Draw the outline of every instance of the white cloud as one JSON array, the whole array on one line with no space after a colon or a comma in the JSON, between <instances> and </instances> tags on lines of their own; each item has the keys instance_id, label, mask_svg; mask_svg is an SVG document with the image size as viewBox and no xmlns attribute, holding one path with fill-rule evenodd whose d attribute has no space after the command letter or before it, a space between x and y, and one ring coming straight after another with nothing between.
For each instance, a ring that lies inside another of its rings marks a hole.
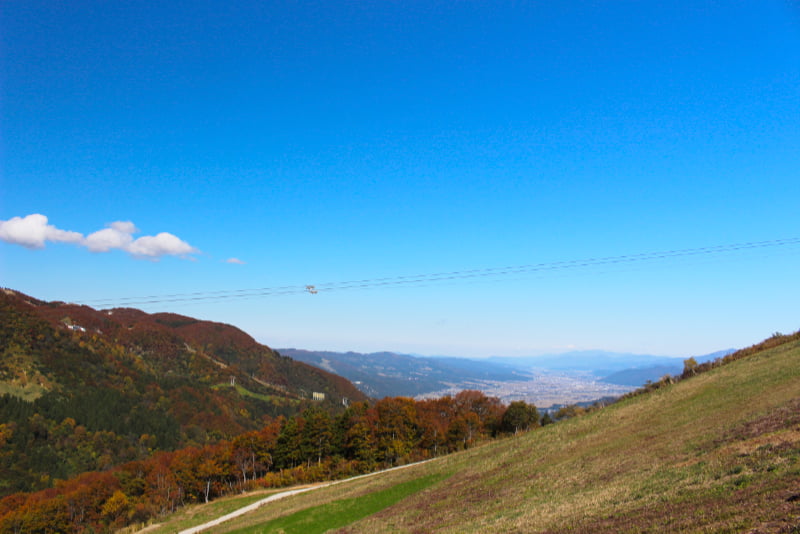
<instances>
[{"instance_id":1,"label":"white cloud","mask_svg":"<svg viewBox=\"0 0 800 534\"><path fill-rule=\"evenodd\" d=\"M59 242L79 243L83 238L81 233L61 230L52 225L48 224L48 218L40 214L31 214L23 218L19 217L14 217L6 221L0 221L0 240L13 244L17 244L29 248L44 248L46 241Z\"/></svg>"},{"instance_id":2,"label":"white cloud","mask_svg":"<svg viewBox=\"0 0 800 534\"><path fill-rule=\"evenodd\" d=\"M144 257L155 258L166 255L176 255L183 256L198 252L195 248L190 245L173 234L163 232L153 236L144 236L137 239L130 244L126 250L135 256Z\"/></svg>"},{"instance_id":3,"label":"white cloud","mask_svg":"<svg viewBox=\"0 0 800 534\"><path fill-rule=\"evenodd\" d=\"M156 260L165 255L186 256L200 251L171 233L162 232L154 236L144 236L134 239L133 234L140 232L131 221L117 221L109 224L107 228L92 233L85 237L81 233L61 230L49 224L46 216L39 214L32 214L23 218L15 217L6 221L0 221L0 240L30 248L43 248L47 241L56 242L68 242L85 246L90 252L108 252L115 249L126 251L135 257Z\"/></svg>"},{"instance_id":4,"label":"white cloud","mask_svg":"<svg viewBox=\"0 0 800 534\"><path fill-rule=\"evenodd\" d=\"M130 221L118 221L110 224L109 227L117 231L130 234L138 233L139 229Z\"/></svg>"},{"instance_id":5,"label":"white cloud","mask_svg":"<svg viewBox=\"0 0 800 534\"><path fill-rule=\"evenodd\" d=\"M127 250L133 242L132 233L138 231L132 223L120 222L111 223L108 228L92 233L84 239L83 243L91 252L107 252L112 249L118 249Z\"/></svg>"},{"instance_id":6,"label":"white cloud","mask_svg":"<svg viewBox=\"0 0 800 534\"><path fill-rule=\"evenodd\" d=\"M246 262L234 257L233 257L226 260L225 261L226 263L235 264L244 265Z\"/></svg>"}]
</instances>

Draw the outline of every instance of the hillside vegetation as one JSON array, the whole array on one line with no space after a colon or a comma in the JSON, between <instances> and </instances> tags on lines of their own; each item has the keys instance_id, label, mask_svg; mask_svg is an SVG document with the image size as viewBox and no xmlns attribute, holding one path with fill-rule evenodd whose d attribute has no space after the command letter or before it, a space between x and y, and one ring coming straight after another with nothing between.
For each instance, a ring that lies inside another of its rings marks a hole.
<instances>
[{"instance_id":1,"label":"hillside vegetation","mask_svg":"<svg viewBox=\"0 0 800 534\"><path fill-rule=\"evenodd\" d=\"M345 379L280 355L235 327L168 313L149 314L135 309L95 310L89 307L57 302L44 302L8 289L0 291L0 496L51 487L55 479L66 479L86 471L105 470L122 462L149 457L154 451L211 443L259 429L275 417L296 415L314 404L333 412L344 410L343 401L363 401L367 398ZM312 402L313 392L324 393L324 401Z\"/></svg>"},{"instance_id":2,"label":"hillside vegetation","mask_svg":"<svg viewBox=\"0 0 800 534\"><path fill-rule=\"evenodd\" d=\"M631 532L800 532L800 335L772 339L700 374L635 395L606 408L515 437L497 441L409 469L351 482L282 500L218 527L212 532L310 532L326 530L327 511L346 507L417 479L426 481L425 488L379 510L353 514L337 532L358 533L389 532Z\"/></svg>"}]
</instances>

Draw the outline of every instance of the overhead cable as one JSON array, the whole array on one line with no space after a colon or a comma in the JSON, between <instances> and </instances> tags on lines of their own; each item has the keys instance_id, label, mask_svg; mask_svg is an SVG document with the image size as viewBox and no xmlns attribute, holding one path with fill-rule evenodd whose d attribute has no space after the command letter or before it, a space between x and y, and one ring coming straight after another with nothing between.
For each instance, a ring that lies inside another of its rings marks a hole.
<instances>
[{"instance_id":1,"label":"overhead cable","mask_svg":"<svg viewBox=\"0 0 800 534\"><path fill-rule=\"evenodd\" d=\"M425 284L461 280L498 277L513 275L585 268L591 267L657 261L674 258L721 254L745 250L787 246L800 244L800 237L773 240L644 253L501 267L497 267L357 280L323 283L229 290L205 291L144 296L115 298L87 301L92 306L112 306L121 307L139 305L263 297L308 293L313 295L322 292L338 291L395 286L417 286Z\"/></svg>"}]
</instances>

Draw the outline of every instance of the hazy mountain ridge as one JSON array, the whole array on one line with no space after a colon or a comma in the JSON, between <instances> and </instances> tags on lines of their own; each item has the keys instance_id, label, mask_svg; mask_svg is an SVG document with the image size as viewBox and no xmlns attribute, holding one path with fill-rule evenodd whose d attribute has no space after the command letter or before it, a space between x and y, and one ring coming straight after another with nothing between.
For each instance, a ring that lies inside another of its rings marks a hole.
<instances>
[{"instance_id":1,"label":"hazy mountain ridge","mask_svg":"<svg viewBox=\"0 0 800 534\"><path fill-rule=\"evenodd\" d=\"M489 361L500 362L523 369L544 369L552 371L576 371L589 372L598 377L603 377L614 373L631 369L641 369L660 366L671 367L679 366L678 372L682 371L683 362L686 358L671 356L664 356L645 354L624 353L600 350L585 350L535 356L510 357L498 356L489 357ZM736 349L727 349L704 355L693 356L699 364L732 353Z\"/></svg>"},{"instance_id":2,"label":"hazy mountain ridge","mask_svg":"<svg viewBox=\"0 0 800 534\"><path fill-rule=\"evenodd\" d=\"M683 372L685 358L674 358L674 362L661 363L653 365L642 365L614 372L605 376L601 376L601 381L614 384L639 386L649 381L653 382L661 378L666 375L676 376ZM727 349L703 355L693 357L697 363L703 363L713 361L735 352L735 349Z\"/></svg>"}]
</instances>

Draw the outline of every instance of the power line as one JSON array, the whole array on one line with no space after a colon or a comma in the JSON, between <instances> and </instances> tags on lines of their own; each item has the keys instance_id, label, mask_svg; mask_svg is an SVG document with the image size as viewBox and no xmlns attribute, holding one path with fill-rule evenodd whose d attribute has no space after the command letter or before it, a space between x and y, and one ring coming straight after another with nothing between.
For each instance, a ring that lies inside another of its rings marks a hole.
<instances>
[{"instance_id":1,"label":"power line","mask_svg":"<svg viewBox=\"0 0 800 534\"><path fill-rule=\"evenodd\" d=\"M390 277L355 280L348 281L245 289L209 291L115 298L86 301L90 305L123 307L137 305L220 300L263 297L308 293L313 294L322 292L391 287L407 287L458 280L476 279L603 266L658 261L675 258L720 254L745 250L796 245L800 244L800 238L788 238L783 239L684 249L678 249L665 251L532 264Z\"/></svg>"}]
</instances>

